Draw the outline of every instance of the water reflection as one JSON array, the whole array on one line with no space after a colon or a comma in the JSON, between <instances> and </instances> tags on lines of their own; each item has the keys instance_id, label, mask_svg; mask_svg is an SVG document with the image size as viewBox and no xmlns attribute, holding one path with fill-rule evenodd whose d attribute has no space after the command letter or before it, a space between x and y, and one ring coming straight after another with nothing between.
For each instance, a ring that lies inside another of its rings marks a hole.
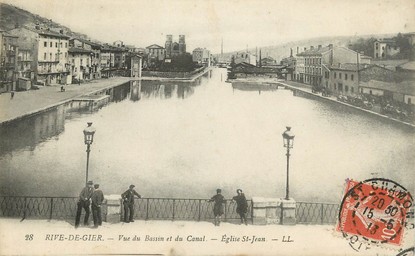
<instances>
[{"instance_id":1,"label":"water reflection","mask_svg":"<svg viewBox=\"0 0 415 256\"><path fill-rule=\"evenodd\" d=\"M154 81L147 81L142 85L141 90L144 98L151 99L157 98L162 99L177 98L184 99L194 94L194 88L192 85L200 85L200 78L196 82L192 83L187 83L167 82L162 82L162 83Z\"/></svg>"},{"instance_id":2,"label":"water reflection","mask_svg":"<svg viewBox=\"0 0 415 256\"><path fill-rule=\"evenodd\" d=\"M41 142L58 135L64 130L66 106L63 105L39 115L32 116L19 121L0 126L0 156L4 154L23 149L26 149L31 151L35 150L37 145Z\"/></svg>"},{"instance_id":3,"label":"water reflection","mask_svg":"<svg viewBox=\"0 0 415 256\"><path fill-rule=\"evenodd\" d=\"M0 126L0 156L18 150L24 149L33 151L39 143L45 141L58 135L64 131L65 124L65 120L76 119L86 115L98 112L103 106L96 108L91 104L74 101L59 106L48 111ZM194 86L201 85L201 79L197 79L195 82L189 83L168 82L150 81L132 81L107 90L105 94L110 96L110 102L117 103L128 99L134 102L138 101L143 97L147 99L151 99L158 98L162 99L177 98L184 99L194 94Z\"/></svg>"}]
</instances>

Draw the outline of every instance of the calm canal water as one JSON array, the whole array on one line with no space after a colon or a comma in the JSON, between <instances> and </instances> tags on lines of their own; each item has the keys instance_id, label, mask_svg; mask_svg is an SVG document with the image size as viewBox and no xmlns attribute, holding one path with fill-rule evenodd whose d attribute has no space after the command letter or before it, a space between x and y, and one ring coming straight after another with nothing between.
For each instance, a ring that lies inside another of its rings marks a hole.
<instances>
[{"instance_id":1,"label":"calm canal water","mask_svg":"<svg viewBox=\"0 0 415 256\"><path fill-rule=\"evenodd\" d=\"M390 178L413 191L415 176L414 172L415 160L414 131L403 126L383 120L337 104L295 96L290 90L262 91L244 91L233 89L231 84L225 83L226 69L216 69L192 83L175 83L143 82L139 84L119 86L113 90L111 103L97 111L75 110L69 106L62 106L49 112L0 128L0 167L1 171L0 195L77 196L85 181L86 152L82 132L87 122L92 121L97 131L91 148L89 178L100 185L105 194L120 194L131 184L135 184L138 192L147 197L206 198L214 194L217 188L222 188L224 196L228 198L234 195L237 188L243 189L247 196L285 197L286 158L281 135L289 124L296 136L290 160L290 195L298 200L339 202L346 177L361 180L374 177Z\"/></svg>"}]
</instances>

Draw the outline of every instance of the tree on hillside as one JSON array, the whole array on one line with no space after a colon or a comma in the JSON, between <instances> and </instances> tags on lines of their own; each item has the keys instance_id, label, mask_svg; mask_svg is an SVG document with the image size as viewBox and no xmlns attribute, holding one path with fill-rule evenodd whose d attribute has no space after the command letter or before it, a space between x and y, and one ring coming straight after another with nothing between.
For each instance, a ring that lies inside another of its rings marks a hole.
<instances>
[{"instance_id":1,"label":"tree on hillside","mask_svg":"<svg viewBox=\"0 0 415 256\"><path fill-rule=\"evenodd\" d=\"M374 57L374 43L376 40L376 39L372 37L368 39L360 38L355 42L350 44L349 47L351 49L358 52L362 52L366 55L372 57Z\"/></svg>"}]
</instances>

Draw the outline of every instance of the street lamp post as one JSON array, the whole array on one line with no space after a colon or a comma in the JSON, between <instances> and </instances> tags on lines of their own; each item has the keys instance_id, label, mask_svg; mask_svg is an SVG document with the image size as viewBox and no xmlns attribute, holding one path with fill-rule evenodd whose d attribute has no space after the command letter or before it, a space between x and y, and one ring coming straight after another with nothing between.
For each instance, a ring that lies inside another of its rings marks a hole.
<instances>
[{"instance_id":1,"label":"street lamp post","mask_svg":"<svg viewBox=\"0 0 415 256\"><path fill-rule=\"evenodd\" d=\"M90 147L90 146L93 142L94 135L95 131L95 129L96 128L92 127L92 122L87 122L88 126L83 130L84 137L84 141L87 146L87 151L86 149L87 154L86 173L86 177L85 184L87 184L88 180L89 159Z\"/></svg>"},{"instance_id":2,"label":"street lamp post","mask_svg":"<svg viewBox=\"0 0 415 256\"><path fill-rule=\"evenodd\" d=\"M290 149L293 148L294 139L295 135L291 132L291 127L286 126L287 130L282 134L283 138L284 147L288 148L287 149L287 154L286 152L287 160L287 167L286 186L286 195L285 199L288 200L289 200L289 165Z\"/></svg>"}]
</instances>

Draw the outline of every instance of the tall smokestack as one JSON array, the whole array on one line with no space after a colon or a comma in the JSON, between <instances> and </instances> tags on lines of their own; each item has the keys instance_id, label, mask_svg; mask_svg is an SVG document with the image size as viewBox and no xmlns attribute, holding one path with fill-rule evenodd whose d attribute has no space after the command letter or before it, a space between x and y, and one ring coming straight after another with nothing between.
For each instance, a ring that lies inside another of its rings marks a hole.
<instances>
[{"instance_id":1,"label":"tall smokestack","mask_svg":"<svg viewBox=\"0 0 415 256\"><path fill-rule=\"evenodd\" d=\"M290 48L290 57L293 57L293 50L294 49Z\"/></svg>"}]
</instances>

